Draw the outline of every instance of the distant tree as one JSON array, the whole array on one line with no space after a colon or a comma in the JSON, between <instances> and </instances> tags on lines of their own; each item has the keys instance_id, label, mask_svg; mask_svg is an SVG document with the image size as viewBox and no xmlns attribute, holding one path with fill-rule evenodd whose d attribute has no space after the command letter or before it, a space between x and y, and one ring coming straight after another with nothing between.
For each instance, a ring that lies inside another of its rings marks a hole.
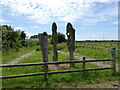
<instances>
[{"instance_id":1,"label":"distant tree","mask_svg":"<svg viewBox=\"0 0 120 90\"><path fill-rule=\"evenodd\" d=\"M12 26L4 25L3 24L2 29L11 30L15 30L11 27Z\"/></svg>"},{"instance_id":2,"label":"distant tree","mask_svg":"<svg viewBox=\"0 0 120 90\"><path fill-rule=\"evenodd\" d=\"M57 33L58 35L57 34L58 37L58 43L66 42L65 35L59 32ZM51 44L52 42L52 37L51 39Z\"/></svg>"},{"instance_id":3,"label":"distant tree","mask_svg":"<svg viewBox=\"0 0 120 90\"><path fill-rule=\"evenodd\" d=\"M26 36L25 32L23 30L20 35L21 39L24 40L25 40Z\"/></svg>"},{"instance_id":4,"label":"distant tree","mask_svg":"<svg viewBox=\"0 0 120 90\"><path fill-rule=\"evenodd\" d=\"M37 39L38 37L38 35L34 35L29 38L31 39Z\"/></svg>"},{"instance_id":5,"label":"distant tree","mask_svg":"<svg viewBox=\"0 0 120 90\"><path fill-rule=\"evenodd\" d=\"M66 42L65 35L61 33L58 32L58 43Z\"/></svg>"}]
</instances>

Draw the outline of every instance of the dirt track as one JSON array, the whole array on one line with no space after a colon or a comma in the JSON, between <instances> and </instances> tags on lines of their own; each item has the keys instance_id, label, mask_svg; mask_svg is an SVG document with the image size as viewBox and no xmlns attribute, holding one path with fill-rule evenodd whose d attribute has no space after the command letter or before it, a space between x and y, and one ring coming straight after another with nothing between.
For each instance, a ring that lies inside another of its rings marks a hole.
<instances>
[{"instance_id":1,"label":"dirt track","mask_svg":"<svg viewBox=\"0 0 120 90\"><path fill-rule=\"evenodd\" d=\"M105 64L104 64L101 62L91 62L91 64L92 64L104 67L111 67L111 65ZM74 54L74 57L81 60L83 59L81 58L85 57L77 54ZM59 51L57 52L65 55L69 55L69 53L67 52ZM88 57L86 57L86 60L89 60L87 59L92 60L92 58ZM118 69L118 64L116 64L117 66L117 71Z\"/></svg>"},{"instance_id":2,"label":"dirt track","mask_svg":"<svg viewBox=\"0 0 120 90\"><path fill-rule=\"evenodd\" d=\"M34 52L34 51L20 56L7 63L8 64L15 64L19 62L21 60L27 57L32 55Z\"/></svg>"}]
</instances>

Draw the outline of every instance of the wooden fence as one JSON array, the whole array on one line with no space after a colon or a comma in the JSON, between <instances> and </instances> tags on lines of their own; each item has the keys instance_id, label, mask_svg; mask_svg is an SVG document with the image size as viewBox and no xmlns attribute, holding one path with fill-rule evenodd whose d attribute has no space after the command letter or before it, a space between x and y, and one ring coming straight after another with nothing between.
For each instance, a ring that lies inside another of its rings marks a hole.
<instances>
[{"instance_id":1,"label":"wooden fence","mask_svg":"<svg viewBox=\"0 0 120 90\"><path fill-rule=\"evenodd\" d=\"M6 76L0 77L0 79L16 78L19 77L33 76L40 75L44 75L47 81L47 74L53 74L66 73L77 72L90 71L95 70L99 70L114 69L112 70L116 71L116 49L114 48L111 49L111 57L112 55L111 59L105 59L89 60L85 60L85 57L83 57L83 60L81 60L75 61L77 60L66 61L62 62L64 61L58 62L59 61L53 62L48 62L48 40L47 33L45 32L39 36L41 37L39 38L42 52L43 60L43 62L42 63L38 63L24 64L8 65L0 65L0 68L14 67L27 66L34 66L39 65L37 66L44 65L44 72L40 73L24 74L20 75ZM83 69L79 70L73 70L59 71L49 72L49 70L48 65L55 64L55 65L60 64L68 64L70 65L74 63L83 63ZM112 61L113 63L111 67L101 68L87 69L86 67L86 63L89 62L99 62L103 61L101 62L108 61Z\"/></svg>"},{"instance_id":2,"label":"wooden fence","mask_svg":"<svg viewBox=\"0 0 120 90\"><path fill-rule=\"evenodd\" d=\"M35 63L27 64L23 64L9 65L0 65L0 68L14 67L29 66L35 66L39 65L37 66L44 65L44 72L40 73L36 73L26 74L16 75L10 76L6 76L0 77L0 79L16 78L21 77L33 76L40 75L45 75L45 78L47 74L56 74L65 73L78 72L89 71L98 70L102 70L111 69L115 70L115 68L116 68L114 64L112 65L114 66L103 68L98 68L90 69L86 69L86 63L89 62L99 62L103 61L101 62L108 61L113 61L111 62L115 63L115 59L114 58L110 59L105 59L91 60L85 60L85 56L83 59L83 60L68 61L64 61L60 62L56 61L58 62L47 62L45 61L41 63ZM83 63L83 69L79 70L69 70L59 71L49 72L49 71L48 67L47 69L48 65L55 64L70 64L71 63Z\"/></svg>"}]
</instances>

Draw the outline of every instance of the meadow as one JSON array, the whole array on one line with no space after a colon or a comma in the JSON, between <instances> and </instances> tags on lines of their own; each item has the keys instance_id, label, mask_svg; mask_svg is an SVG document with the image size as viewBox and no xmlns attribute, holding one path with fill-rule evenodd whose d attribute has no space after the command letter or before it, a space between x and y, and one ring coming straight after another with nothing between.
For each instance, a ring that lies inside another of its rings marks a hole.
<instances>
[{"instance_id":1,"label":"meadow","mask_svg":"<svg viewBox=\"0 0 120 90\"><path fill-rule=\"evenodd\" d=\"M3 79L2 82L2 87L5 88L12 88L16 89L27 88L52 88L50 89L57 88L83 88L87 87L91 88L92 87L97 88L101 88L101 87L105 88L113 87L113 84L117 84L117 82L119 78L120 72L113 72L113 70L102 70L98 71L80 72L72 73L60 74L48 75L47 74L48 80L48 82L47 87L45 81L44 76L34 76L17 78L9 79ZM86 46L85 42L79 43L81 42L77 42L76 45L75 55L76 54L77 54L95 59L106 59L112 57L109 55L111 55L109 50L101 50L92 48L84 47L83 49L83 45L81 48L81 44ZM26 66L24 67L18 67L6 68L2 68L2 76L16 75L21 74L36 73L43 72L44 70L43 66ZM17 52L9 52L9 55L4 53L2 59L5 64L10 61L19 56L37 49L41 47L38 45L31 47L22 48ZM18 64L29 63L37 63L42 62L42 54L40 49L39 51L35 51L32 56L27 57L22 60L18 62ZM75 64L75 67L62 67L63 70L71 70L82 69L82 63L78 64ZM68 61L69 59L69 57L70 56L59 53L58 61ZM58 44L58 50L66 52L68 52L67 48L66 43L61 43L63 44ZM51 62L52 62L52 55L53 53L51 44L49 44L49 49L48 53L49 57L48 61ZM101 66L94 65L90 63L87 63L86 66L88 68L98 68ZM102 42L105 44L98 44L98 46L97 45L97 44L94 46L100 47L108 48L106 45L109 43L107 42ZM108 82L108 84L106 86L103 84L99 86L97 85L105 82ZM118 52L117 53L117 63L119 63L119 59ZM86 42L90 45L94 45L90 42ZM109 48L113 47L115 46L109 46ZM114 42L112 44L112 45L116 45L117 44L113 44ZM48 70L51 71L56 71L54 70ZM80 60L76 58L74 58L77 60ZM109 83L109 82L113 82L111 83ZM116 48L118 49L117 46ZM60 71L62 70L57 70ZM93 43L95 43L94 41Z\"/></svg>"}]
</instances>

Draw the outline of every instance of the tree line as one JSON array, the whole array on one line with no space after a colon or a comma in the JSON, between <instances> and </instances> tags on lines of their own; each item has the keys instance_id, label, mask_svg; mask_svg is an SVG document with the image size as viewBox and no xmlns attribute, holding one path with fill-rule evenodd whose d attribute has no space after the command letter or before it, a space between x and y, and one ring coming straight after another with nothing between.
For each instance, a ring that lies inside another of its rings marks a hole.
<instances>
[{"instance_id":1,"label":"tree line","mask_svg":"<svg viewBox=\"0 0 120 90\"><path fill-rule=\"evenodd\" d=\"M2 40L2 50L8 52L9 50L18 51L19 51L19 48L23 47L32 46L39 45L39 42L38 42L34 40L31 39L38 39L40 34L42 33L40 33L37 35L35 35L31 36L29 40L27 39L26 41L26 35L25 31L17 30L13 30L15 29L10 26L6 25L1 25L0 27L2 30L2 35L1 33L2 38L1 36ZM61 43L66 41L65 36L64 34L58 32L57 34L58 36L58 43ZM52 39L52 35L48 35L48 37L51 44L53 40Z\"/></svg>"},{"instance_id":2,"label":"tree line","mask_svg":"<svg viewBox=\"0 0 120 90\"><path fill-rule=\"evenodd\" d=\"M57 33L58 39L58 43L66 42L66 40L65 35L59 32ZM41 33L37 34L39 35L34 35L29 38L31 39L38 39ZM48 35L48 40L49 38L50 43L53 43L52 36L53 35Z\"/></svg>"}]
</instances>

